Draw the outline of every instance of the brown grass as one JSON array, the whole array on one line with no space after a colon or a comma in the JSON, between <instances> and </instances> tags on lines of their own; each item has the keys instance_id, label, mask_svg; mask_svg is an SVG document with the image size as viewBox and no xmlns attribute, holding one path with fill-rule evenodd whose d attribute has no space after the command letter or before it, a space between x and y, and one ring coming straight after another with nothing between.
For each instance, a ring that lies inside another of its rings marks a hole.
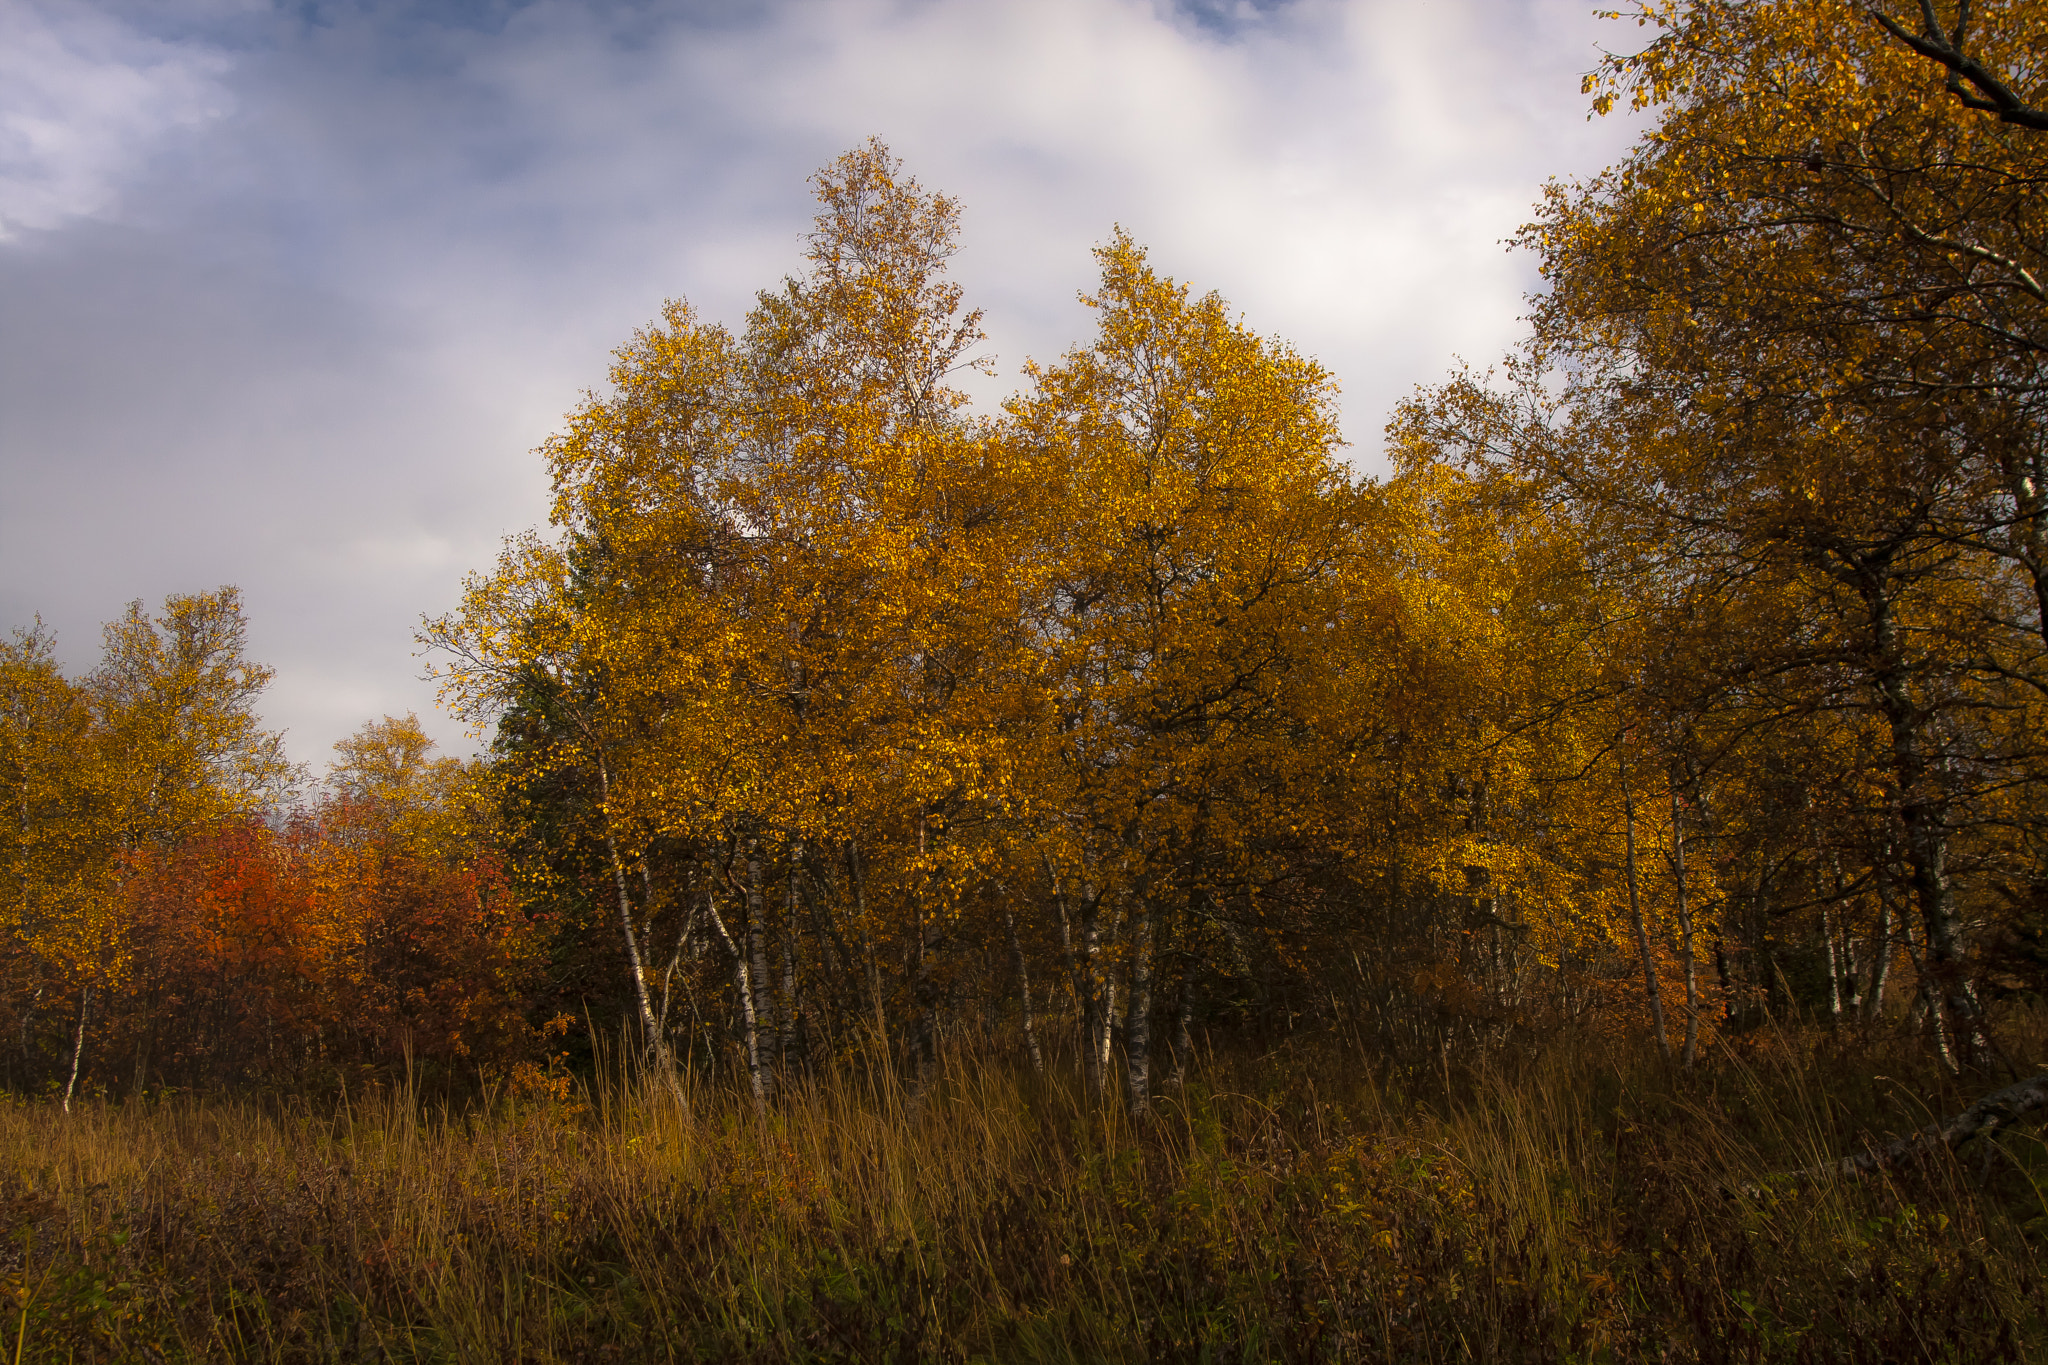
<instances>
[{"instance_id":1,"label":"brown grass","mask_svg":"<svg viewBox=\"0 0 2048 1365\"><path fill-rule=\"evenodd\" d=\"M2025 1360L2043 1354L2048 1310L2036 1264L2047 1221L2039 1137L2010 1133L1984 1152L1871 1181L1793 1184L1765 1179L1916 1117L1878 1072L1875 1057L1808 1040L1678 1077L1650 1063L1559 1047L1512 1070L1398 1083L1332 1045L1212 1061L1144 1125L1087 1098L1065 1073L1042 1078L991 1053L957 1050L919 1103L887 1074L848 1073L795 1087L760 1119L731 1087L686 1078L680 1094L625 1082L486 1095L464 1106L424 1106L401 1084L331 1105L227 1099L0 1108L0 1198L11 1234L0 1248L0 1362L36 1360L1498 1360Z\"/></svg>"}]
</instances>

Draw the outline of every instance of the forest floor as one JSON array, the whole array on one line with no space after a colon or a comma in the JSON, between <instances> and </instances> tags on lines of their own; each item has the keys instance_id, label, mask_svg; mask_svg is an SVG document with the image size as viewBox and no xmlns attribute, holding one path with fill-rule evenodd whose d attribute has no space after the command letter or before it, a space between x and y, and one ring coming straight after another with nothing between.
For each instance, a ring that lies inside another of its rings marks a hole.
<instances>
[{"instance_id":1,"label":"forest floor","mask_svg":"<svg viewBox=\"0 0 2048 1365\"><path fill-rule=\"evenodd\" d=\"M791 1086L762 1116L733 1088L687 1078L675 1089L537 1077L456 1103L427 1102L403 1083L327 1100L187 1097L0 1106L0 1362L197 1360L1520 1361L1986 1361L2048 1359L2048 1157L2038 1130L2016 1130L1875 1178L1779 1178L1960 1107L2003 1075L1943 1082L1906 1048L1784 1033L1684 1072L1581 1039L1470 1073L1398 1078L1334 1040L1206 1060L1138 1123L1057 1068L1044 1077L994 1051L959 1049L918 1100L888 1077L861 1073Z\"/></svg>"}]
</instances>

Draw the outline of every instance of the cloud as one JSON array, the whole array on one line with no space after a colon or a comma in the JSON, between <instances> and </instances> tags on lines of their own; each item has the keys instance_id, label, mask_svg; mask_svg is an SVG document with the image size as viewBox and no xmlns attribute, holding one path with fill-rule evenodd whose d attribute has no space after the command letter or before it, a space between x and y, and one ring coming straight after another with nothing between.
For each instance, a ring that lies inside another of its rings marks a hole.
<instances>
[{"instance_id":1,"label":"cloud","mask_svg":"<svg viewBox=\"0 0 2048 1365\"><path fill-rule=\"evenodd\" d=\"M223 82L232 64L227 54L205 45L154 38L107 12L83 5L14 0L0 7L0 241L106 211L137 167L165 141L224 117L232 107Z\"/></svg>"},{"instance_id":2,"label":"cloud","mask_svg":"<svg viewBox=\"0 0 2048 1365\"><path fill-rule=\"evenodd\" d=\"M980 395L999 398L1026 355L1048 358L1085 339L1089 250L1121 222L1181 279L1223 292L1257 329L1287 338L1338 373L1359 465L1376 467L1378 429L1395 399L1463 355L1484 363L1513 340L1531 267L1502 248L1548 174L1593 170L1621 148L1627 124L1585 121L1577 84L1597 34L1576 0L1290 0L778 0L762 4L390 3L3 8L0 24L81 83L38 74L32 95L0 94L0 123L49 106L36 151L0 161L0 204L13 227L0 266L0 618L46 613L74 665L88 664L97 626L127 600L236 581L248 593L256 654L280 669L266 709L304 761L376 713L432 708L410 641L418 616L452 606L464 569L488 566L499 537L544 517L546 488L532 449L665 296L689 296L707 315L737 323L757 290L798 267L810 172L871 133L885 138L923 182L963 201L966 243L956 271L988 318L1004 373Z\"/></svg>"}]
</instances>

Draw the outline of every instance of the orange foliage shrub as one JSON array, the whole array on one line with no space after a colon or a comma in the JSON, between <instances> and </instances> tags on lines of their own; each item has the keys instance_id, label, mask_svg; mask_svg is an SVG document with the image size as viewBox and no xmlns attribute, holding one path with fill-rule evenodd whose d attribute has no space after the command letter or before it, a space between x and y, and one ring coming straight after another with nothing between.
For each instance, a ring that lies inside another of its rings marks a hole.
<instances>
[{"instance_id":1,"label":"orange foliage shrub","mask_svg":"<svg viewBox=\"0 0 2048 1365\"><path fill-rule=\"evenodd\" d=\"M451 1065L505 1065L532 1050L523 1012L531 940L496 855L485 851L442 857L367 817L359 804L342 799L295 815L279 829L254 820L229 822L172 850L135 856L126 884L134 963L125 992L103 1005L98 1075L132 1070L132 1085L297 1080L343 1067L421 1061Z\"/></svg>"}]
</instances>

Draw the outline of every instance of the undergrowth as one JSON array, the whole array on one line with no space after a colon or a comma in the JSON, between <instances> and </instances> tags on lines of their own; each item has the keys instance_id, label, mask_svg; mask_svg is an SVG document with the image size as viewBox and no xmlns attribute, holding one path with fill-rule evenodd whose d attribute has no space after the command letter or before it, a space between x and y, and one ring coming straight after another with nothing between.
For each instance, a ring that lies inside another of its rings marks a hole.
<instances>
[{"instance_id":1,"label":"undergrowth","mask_svg":"<svg viewBox=\"0 0 2048 1365\"><path fill-rule=\"evenodd\" d=\"M793 1086L759 1116L738 1090L685 1077L679 1085L533 1083L459 1104L426 1104L401 1084L326 1104L250 1097L0 1107L0 1361L619 1361L653 1359L852 1361L2019 1361L2048 1353L2048 1305L2036 1264L2048 1227L2041 1138L2024 1132L1875 1180L1773 1178L1924 1118L1909 1102L1947 1103L1935 1082L1861 1054L1784 1042L1686 1074L1586 1047L1557 1048L1514 1069L1396 1083L1333 1044L1210 1061L1143 1120L993 1053L956 1052L917 1097L887 1074L850 1073Z\"/></svg>"}]
</instances>

